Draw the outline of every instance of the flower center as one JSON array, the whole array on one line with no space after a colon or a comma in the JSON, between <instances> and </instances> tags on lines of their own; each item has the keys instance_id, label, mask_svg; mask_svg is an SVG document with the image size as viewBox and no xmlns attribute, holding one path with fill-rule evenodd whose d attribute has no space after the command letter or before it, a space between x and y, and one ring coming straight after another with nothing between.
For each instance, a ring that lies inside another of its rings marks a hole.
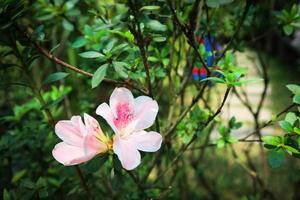
<instances>
[{"instance_id":1,"label":"flower center","mask_svg":"<svg viewBox=\"0 0 300 200\"><path fill-rule=\"evenodd\" d=\"M119 103L116 107L116 113L117 117L115 118L114 119L114 123L117 128L120 129L124 128L132 121L133 117L133 113L129 106L129 104L125 103Z\"/></svg>"}]
</instances>

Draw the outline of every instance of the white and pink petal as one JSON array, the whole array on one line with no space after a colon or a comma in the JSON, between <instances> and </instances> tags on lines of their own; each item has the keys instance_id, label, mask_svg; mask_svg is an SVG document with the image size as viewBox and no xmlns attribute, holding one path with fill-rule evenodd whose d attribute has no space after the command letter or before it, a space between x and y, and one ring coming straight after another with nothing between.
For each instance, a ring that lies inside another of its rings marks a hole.
<instances>
[{"instance_id":1,"label":"white and pink petal","mask_svg":"<svg viewBox=\"0 0 300 200\"><path fill-rule=\"evenodd\" d=\"M116 136L115 135L113 146L114 153L117 154L118 157L122 165L122 167L126 169L127 170L132 170L134 169L140 164L141 160L141 156L139 152L135 146L135 144L130 141L121 139L120 137Z\"/></svg>"},{"instance_id":2,"label":"white and pink petal","mask_svg":"<svg viewBox=\"0 0 300 200\"><path fill-rule=\"evenodd\" d=\"M83 148L70 145L67 144L63 142L57 143L53 150L52 153L53 156L57 161L66 166L70 166L80 164L88 161L98 154L98 152L94 151L92 151L88 153L85 152Z\"/></svg>"},{"instance_id":3,"label":"white and pink petal","mask_svg":"<svg viewBox=\"0 0 300 200\"><path fill-rule=\"evenodd\" d=\"M138 150L146 152L154 152L160 149L162 141L162 137L159 133L152 131L148 132L144 131L138 131L140 132L135 132L128 137L127 140L134 144Z\"/></svg>"},{"instance_id":4,"label":"white and pink petal","mask_svg":"<svg viewBox=\"0 0 300 200\"><path fill-rule=\"evenodd\" d=\"M55 132L58 137L62 140L68 144L76 146L82 146L83 142L83 135L78 124L76 124L72 121L68 120L61 120L63 121L59 121L55 126Z\"/></svg>"},{"instance_id":5,"label":"white and pink petal","mask_svg":"<svg viewBox=\"0 0 300 200\"><path fill-rule=\"evenodd\" d=\"M135 99L135 104L134 108L135 112L134 118L136 122L135 130L137 131L146 129L153 125L154 122L158 112L158 105L156 101L151 98L147 96L140 96Z\"/></svg>"}]
</instances>

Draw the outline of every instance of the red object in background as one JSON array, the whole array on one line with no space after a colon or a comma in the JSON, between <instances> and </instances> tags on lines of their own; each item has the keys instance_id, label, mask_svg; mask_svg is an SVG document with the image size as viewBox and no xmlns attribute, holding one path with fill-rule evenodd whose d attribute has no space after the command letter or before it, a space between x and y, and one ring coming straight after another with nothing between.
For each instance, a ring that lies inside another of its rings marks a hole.
<instances>
[{"instance_id":1,"label":"red object in background","mask_svg":"<svg viewBox=\"0 0 300 200\"><path fill-rule=\"evenodd\" d=\"M208 74L206 68L205 67L201 67L199 70L200 75L207 75Z\"/></svg>"},{"instance_id":2,"label":"red object in background","mask_svg":"<svg viewBox=\"0 0 300 200\"><path fill-rule=\"evenodd\" d=\"M199 69L195 67L192 69L192 74L194 75L198 74Z\"/></svg>"},{"instance_id":3,"label":"red object in background","mask_svg":"<svg viewBox=\"0 0 300 200\"><path fill-rule=\"evenodd\" d=\"M196 36L196 41L200 43L204 44L204 41L202 37L200 36Z\"/></svg>"}]
</instances>

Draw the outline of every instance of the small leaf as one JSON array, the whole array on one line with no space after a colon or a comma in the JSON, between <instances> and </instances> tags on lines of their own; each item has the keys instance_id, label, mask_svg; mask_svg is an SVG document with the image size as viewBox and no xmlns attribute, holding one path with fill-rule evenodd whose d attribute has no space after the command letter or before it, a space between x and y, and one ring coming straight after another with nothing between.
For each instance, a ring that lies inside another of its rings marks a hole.
<instances>
[{"instance_id":1,"label":"small leaf","mask_svg":"<svg viewBox=\"0 0 300 200\"><path fill-rule=\"evenodd\" d=\"M84 37L80 37L76 39L72 44L72 48L79 48L87 44L87 41Z\"/></svg>"},{"instance_id":2,"label":"small leaf","mask_svg":"<svg viewBox=\"0 0 300 200\"><path fill-rule=\"evenodd\" d=\"M285 121L289 122L292 126L297 120L298 119L295 113L292 112L288 112L285 117Z\"/></svg>"},{"instance_id":3,"label":"small leaf","mask_svg":"<svg viewBox=\"0 0 300 200\"><path fill-rule=\"evenodd\" d=\"M293 98L293 102L297 104L300 104L300 94L296 94Z\"/></svg>"},{"instance_id":4,"label":"small leaf","mask_svg":"<svg viewBox=\"0 0 300 200\"><path fill-rule=\"evenodd\" d=\"M74 29L73 23L72 25L68 20L64 19L63 20L62 24L64 28L65 29L69 31L73 31Z\"/></svg>"},{"instance_id":5,"label":"small leaf","mask_svg":"<svg viewBox=\"0 0 300 200\"><path fill-rule=\"evenodd\" d=\"M226 83L225 80L221 79L223 78L211 77L207 77L209 78L206 78L200 81L201 82L208 81L212 81L212 82L225 84Z\"/></svg>"},{"instance_id":6,"label":"small leaf","mask_svg":"<svg viewBox=\"0 0 300 200\"><path fill-rule=\"evenodd\" d=\"M94 88L98 86L102 81L105 78L108 66L107 62L106 64L104 64L97 69L92 78L92 88Z\"/></svg>"},{"instance_id":7,"label":"small leaf","mask_svg":"<svg viewBox=\"0 0 300 200\"><path fill-rule=\"evenodd\" d=\"M104 57L104 55L98 52L94 51L88 51L86 52L80 53L79 55L84 58L95 58Z\"/></svg>"},{"instance_id":8,"label":"small leaf","mask_svg":"<svg viewBox=\"0 0 300 200\"><path fill-rule=\"evenodd\" d=\"M60 43L57 44L57 45L52 48L49 52L49 53L53 53L58 47L59 49Z\"/></svg>"},{"instance_id":9,"label":"small leaf","mask_svg":"<svg viewBox=\"0 0 300 200\"><path fill-rule=\"evenodd\" d=\"M293 147L287 145L283 145L283 148L293 153L299 154L300 153L299 150Z\"/></svg>"},{"instance_id":10,"label":"small leaf","mask_svg":"<svg viewBox=\"0 0 300 200\"><path fill-rule=\"evenodd\" d=\"M281 144L282 142L280 137L278 136L263 136L262 139L262 141L266 144L274 146L277 146Z\"/></svg>"},{"instance_id":11,"label":"small leaf","mask_svg":"<svg viewBox=\"0 0 300 200\"><path fill-rule=\"evenodd\" d=\"M3 200L10 200L11 199L10 196L9 191L8 193L7 189L4 189L3 192Z\"/></svg>"},{"instance_id":12,"label":"small leaf","mask_svg":"<svg viewBox=\"0 0 300 200\"><path fill-rule=\"evenodd\" d=\"M283 25L283 30L286 35L291 35L293 33L294 29L294 27L289 24L284 26Z\"/></svg>"},{"instance_id":13,"label":"small leaf","mask_svg":"<svg viewBox=\"0 0 300 200\"><path fill-rule=\"evenodd\" d=\"M290 84L285 86L294 94L300 94L300 86L294 84Z\"/></svg>"},{"instance_id":14,"label":"small leaf","mask_svg":"<svg viewBox=\"0 0 300 200\"><path fill-rule=\"evenodd\" d=\"M118 74L120 77L124 78L128 78L128 75L125 68L126 66L127 68L128 64L124 62L113 62L113 66L115 70Z\"/></svg>"},{"instance_id":15,"label":"small leaf","mask_svg":"<svg viewBox=\"0 0 300 200\"><path fill-rule=\"evenodd\" d=\"M160 8L160 6L151 5L149 6L142 6L144 7L140 8L140 11L147 10L148 11L159 10Z\"/></svg>"},{"instance_id":16,"label":"small leaf","mask_svg":"<svg viewBox=\"0 0 300 200\"><path fill-rule=\"evenodd\" d=\"M156 20L149 20L146 25L147 25L148 28L154 31L165 31L167 30L167 26Z\"/></svg>"},{"instance_id":17,"label":"small leaf","mask_svg":"<svg viewBox=\"0 0 300 200\"><path fill-rule=\"evenodd\" d=\"M293 127L292 126L289 122L285 121L280 121L279 124L281 128L288 132L292 132L293 131Z\"/></svg>"},{"instance_id":18,"label":"small leaf","mask_svg":"<svg viewBox=\"0 0 300 200\"><path fill-rule=\"evenodd\" d=\"M63 79L69 75L69 73L61 72L55 72L57 73L50 74L43 82L44 85L57 81Z\"/></svg>"},{"instance_id":19,"label":"small leaf","mask_svg":"<svg viewBox=\"0 0 300 200\"><path fill-rule=\"evenodd\" d=\"M16 172L13 177L11 181L13 183L15 183L19 181L27 172L26 168L25 170L24 168L23 170Z\"/></svg>"},{"instance_id":20,"label":"small leaf","mask_svg":"<svg viewBox=\"0 0 300 200\"><path fill-rule=\"evenodd\" d=\"M268 163L269 164L271 168L277 168L281 166L283 164L285 156L284 153L284 151L280 150L270 150L268 153L267 157Z\"/></svg>"}]
</instances>

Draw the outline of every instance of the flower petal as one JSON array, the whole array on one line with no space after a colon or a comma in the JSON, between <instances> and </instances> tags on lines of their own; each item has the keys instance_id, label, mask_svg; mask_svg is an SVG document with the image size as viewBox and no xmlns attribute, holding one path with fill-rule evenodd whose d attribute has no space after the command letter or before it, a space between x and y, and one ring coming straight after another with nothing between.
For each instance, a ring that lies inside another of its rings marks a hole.
<instances>
[{"instance_id":1,"label":"flower petal","mask_svg":"<svg viewBox=\"0 0 300 200\"><path fill-rule=\"evenodd\" d=\"M126 88L122 87L118 88L115 88L110 97L109 104L112 111L115 117L117 117L117 106L120 104L127 104L131 110L132 109L133 109L134 102L134 98L131 92L131 91Z\"/></svg>"},{"instance_id":2,"label":"flower petal","mask_svg":"<svg viewBox=\"0 0 300 200\"><path fill-rule=\"evenodd\" d=\"M108 148L106 144L98 139L97 139L95 135L88 135L84 138L84 142L83 147L85 153L88 154L92 152L104 153L105 152L109 149Z\"/></svg>"},{"instance_id":3,"label":"flower petal","mask_svg":"<svg viewBox=\"0 0 300 200\"><path fill-rule=\"evenodd\" d=\"M96 155L98 154L98 153L94 151L87 154L84 152L83 148L78 147L69 145L63 142L59 143L54 147L54 148L52 152L53 157L59 162L66 166L76 165L82 163L83 163L91 159Z\"/></svg>"},{"instance_id":4,"label":"flower petal","mask_svg":"<svg viewBox=\"0 0 300 200\"><path fill-rule=\"evenodd\" d=\"M116 127L114 123L114 117L113 113L111 109L107 103L102 103L102 104L98 106L96 110L96 114L101 115L99 116L103 117L113 130L116 133L118 133L118 129Z\"/></svg>"},{"instance_id":5,"label":"flower petal","mask_svg":"<svg viewBox=\"0 0 300 200\"><path fill-rule=\"evenodd\" d=\"M140 164L141 160L141 156L134 144L127 140L124 140L117 136L115 136L113 146L114 153L117 154L118 157L121 162L122 166L127 170L131 170L135 168Z\"/></svg>"},{"instance_id":6,"label":"flower petal","mask_svg":"<svg viewBox=\"0 0 300 200\"><path fill-rule=\"evenodd\" d=\"M147 96L140 96L135 99L135 103L134 107L135 111L135 115L136 125L135 130L137 131L146 129L150 127L154 122L158 112L158 105L156 101L151 98Z\"/></svg>"},{"instance_id":7,"label":"flower petal","mask_svg":"<svg viewBox=\"0 0 300 200\"><path fill-rule=\"evenodd\" d=\"M84 136L86 133L86 128L84 124L83 123L81 116L72 116L70 121L73 123L74 127L76 127L79 131L81 136Z\"/></svg>"},{"instance_id":8,"label":"flower petal","mask_svg":"<svg viewBox=\"0 0 300 200\"><path fill-rule=\"evenodd\" d=\"M146 152L154 152L160 149L162 141L162 137L159 133L151 131L149 132L143 131L139 131L141 132L136 132L131 135L127 138L130 142L134 143L137 149Z\"/></svg>"},{"instance_id":9,"label":"flower petal","mask_svg":"<svg viewBox=\"0 0 300 200\"><path fill-rule=\"evenodd\" d=\"M84 126L80 116L75 116L70 120L64 120L57 122L57 124L55 126L55 132L60 139L61 139L68 144L76 146L82 146L83 140L83 135L82 130L84 130Z\"/></svg>"},{"instance_id":10,"label":"flower petal","mask_svg":"<svg viewBox=\"0 0 300 200\"><path fill-rule=\"evenodd\" d=\"M97 120L95 119L91 116L86 113L84 113L84 120L87 130L87 134L90 135L95 135L95 136L99 134L103 135L102 129L101 128Z\"/></svg>"}]
</instances>

